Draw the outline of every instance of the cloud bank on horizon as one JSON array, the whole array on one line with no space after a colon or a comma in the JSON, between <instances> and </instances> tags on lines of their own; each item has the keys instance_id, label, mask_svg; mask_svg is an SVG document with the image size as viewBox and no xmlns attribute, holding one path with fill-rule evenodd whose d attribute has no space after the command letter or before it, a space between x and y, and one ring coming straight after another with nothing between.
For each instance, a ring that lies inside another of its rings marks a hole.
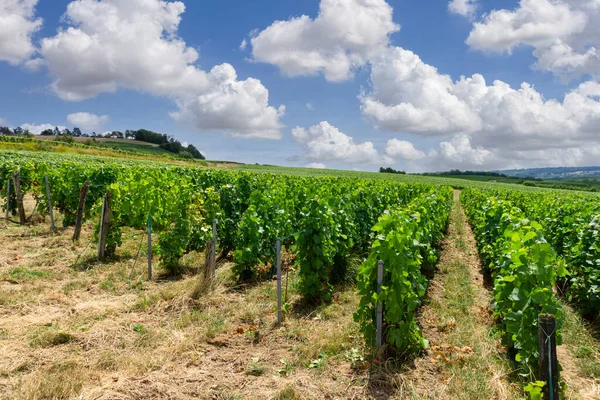
<instances>
[{"instance_id":1,"label":"cloud bank on horizon","mask_svg":"<svg viewBox=\"0 0 600 400\"><path fill-rule=\"evenodd\" d=\"M35 13L38 0L0 0L0 62L49 76L48 88L59 102L91 104L85 100L99 98L106 99L128 90L168 100L173 107L164 114L183 127L200 132L218 132L247 140L267 139L265 146L276 152L281 139L289 140L302 155L296 162L321 169L333 162L350 168L362 165L378 166L399 164L411 171L451 169L491 169L559 165L587 165L596 163L600 152L600 84L597 80L600 73L600 2L596 0L520 0L514 8L482 12L483 3L473 0L453 0L444 4L450 18L464 18L471 28L464 41L469 50L488 56L497 53L509 58L516 49L530 50L536 61L531 67L538 73L552 73L565 89L563 98L548 99L527 81L516 88L500 80L488 80L480 73L454 78L424 61L418 54L395 43L402 43L401 24L393 19L403 15L384 0L321 0L316 16L302 15L276 20L237 39L235 51L250 54L245 63L273 66L277 79L315 79L335 90L336 86L368 76L356 94L356 110L373 128L358 139L334 126L335 113L322 119L327 110L314 108L313 102L301 102L303 111L314 113L302 118L303 126L285 127L286 118L299 119L283 105L272 105L269 92L279 90L276 84L268 89L259 78L241 79L232 63L224 62L205 69L199 51L181 38L180 27L187 6L181 1L151 0L77 0L69 2L55 34L36 39L45 21ZM101 131L113 118L90 108L66 115L68 123L89 131ZM35 134L51 124L22 123ZM2 115L4 120L14 121L10 115Z\"/></svg>"}]
</instances>

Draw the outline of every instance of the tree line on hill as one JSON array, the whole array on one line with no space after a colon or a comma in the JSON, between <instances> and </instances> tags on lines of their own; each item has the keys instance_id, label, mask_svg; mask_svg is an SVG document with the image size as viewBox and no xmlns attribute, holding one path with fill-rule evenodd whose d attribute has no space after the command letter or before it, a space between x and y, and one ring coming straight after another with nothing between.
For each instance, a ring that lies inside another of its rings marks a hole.
<instances>
[{"instance_id":1,"label":"tree line on hill","mask_svg":"<svg viewBox=\"0 0 600 400\"><path fill-rule=\"evenodd\" d=\"M463 171L456 169L454 170L446 171L430 173L423 173L419 175L428 176L483 176L501 178L516 178L513 176L507 175L502 173L486 171L471 171L469 170ZM542 181L542 179L527 176L520 179L526 180L537 181Z\"/></svg>"},{"instance_id":2,"label":"tree line on hill","mask_svg":"<svg viewBox=\"0 0 600 400\"><path fill-rule=\"evenodd\" d=\"M39 136L53 136L68 141L73 138L78 137L82 137L97 138L95 137L122 139L128 139L155 144L167 151L184 157L200 159L206 159L197 148L190 144L185 146L171 135L163 134L144 129L120 131L115 131L109 132L99 135L94 132L90 134L84 133L76 126L71 130L65 128L61 131L57 126L53 129L46 129L41 132ZM0 127L0 135L4 135L9 136L13 135L20 136L34 136L31 132L20 127L12 129L8 127Z\"/></svg>"},{"instance_id":3,"label":"tree line on hill","mask_svg":"<svg viewBox=\"0 0 600 400\"><path fill-rule=\"evenodd\" d=\"M385 167L380 167L380 173L384 173L401 174L406 174L406 172L393 169L394 168L389 167L383 168Z\"/></svg>"}]
</instances>

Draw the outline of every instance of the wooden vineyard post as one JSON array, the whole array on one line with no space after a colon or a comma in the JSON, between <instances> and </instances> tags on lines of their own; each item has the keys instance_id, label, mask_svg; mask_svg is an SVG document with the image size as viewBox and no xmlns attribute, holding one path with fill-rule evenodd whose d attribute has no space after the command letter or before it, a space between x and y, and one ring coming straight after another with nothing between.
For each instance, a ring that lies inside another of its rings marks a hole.
<instances>
[{"instance_id":1,"label":"wooden vineyard post","mask_svg":"<svg viewBox=\"0 0 600 400\"><path fill-rule=\"evenodd\" d=\"M22 226L26 223L26 219L23 202L20 183L20 172L18 171L13 174L13 181L15 189L15 193L17 204L19 216L19 221Z\"/></svg>"},{"instance_id":2,"label":"wooden vineyard post","mask_svg":"<svg viewBox=\"0 0 600 400\"><path fill-rule=\"evenodd\" d=\"M111 195L109 190L105 195L103 199L100 228L98 248L98 258L100 261L104 261L106 257L106 244L110 222L110 218L111 208L110 203Z\"/></svg>"},{"instance_id":3,"label":"wooden vineyard post","mask_svg":"<svg viewBox=\"0 0 600 400\"><path fill-rule=\"evenodd\" d=\"M383 306L381 301L378 301L377 309L376 314L376 341L377 349L380 349L382 346L382 340L383 318ZM378 296L381 292L383 280L383 270L384 262L381 260L378 261L377 280L377 290Z\"/></svg>"},{"instance_id":4,"label":"wooden vineyard post","mask_svg":"<svg viewBox=\"0 0 600 400\"><path fill-rule=\"evenodd\" d=\"M217 226L218 220L214 218L212 228L212 239L211 262L211 270L210 268L211 274L211 282L213 282L215 277L216 271L216 259L217 237Z\"/></svg>"},{"instance_id":5,"label":"wooden vineyard post","mask_svg":"<svg viewBox=\"0 0 600 400\"><path fill-rule=\"evenodd\" d=\"M150 213L148 216L147 226L148 246L148 252L147 250L148 258L148 280L152 280L152 217Z\"/></svg>"},{"instance_id":6,"label":"wooden vineyard post","mask_svg":"<svg viewBox=\"0 0 600 400\"><path fill-rule=\"evenodd\" d=\"M277 282L277 323L280 324L282 323L282 284L281 261L281 239L276 239L276 260Z\"/></svg>"},{"instance_id":7,"label":"wooden vineyard post","mask_svg":"<svg viewBox=\"0 0 600 400\"><path fill-rule=\"evenodd\" d=\"M539 363L539 379L547 384L543 388L544 399L555 400L559 400L559 376L557 355L556 348L556 320L554 315L548 314L540 314L538 320Z\"/></svg>"},{"instance_id":8,"label":"wooden vineyard post","mask_svg":"<svg viewBox=\"0 0 600 400\"><path fill-rule=\"evenodd\" d=\"M47 175L44 177L45 181L46 191L47 195L48 209L50 217L51 222L51 226L52 232L56 230L54 218L53 210L50 191L48 177Z\"/></svg>"},{"instance_id":9,"label":"wooden vineyard post","mask_svg":"<svg viewBox=\"0 0 600 400\"><path fill-rule=\"evenodd\" d=\"M8 222L10 214L10 179L8 179L7 182L7 193L6 212L6 217L5 217Z\"/></svg>"},{"instance_id":10,"label":"wooden vineyard post","mask_svg":"<svg viewBox=\"0 0 600 400\"><path fill-rule=\"evenodd\" d=\"M86 197L90 183L89 182L85 182L80 192L78 207L77 211L75 224L75 228L72 240L75 241L79 240L82 225L85 206Z\"/></svg>"}]
</instances>

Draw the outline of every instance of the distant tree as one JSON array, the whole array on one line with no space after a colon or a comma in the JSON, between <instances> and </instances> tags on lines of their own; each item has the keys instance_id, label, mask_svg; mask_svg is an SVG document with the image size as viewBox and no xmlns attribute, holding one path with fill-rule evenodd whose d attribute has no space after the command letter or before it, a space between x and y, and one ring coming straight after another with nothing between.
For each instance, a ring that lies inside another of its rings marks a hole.
<instances>
[{"instance_id":1,"label":"distant tree","mask_svg":"<svg viewBox=\"0 0 600 400\"><path fill-rule=\"evenodd\" d=\"M53 133L54 136L58 136L61 135L61 132L58 127L55 127Z\"/></svg>"},{"instance_id":2,"label":"distant tree","mask_svg":"<svg viewBox=\"0 0 600 400\"><path fill-rule=\"evenodd\" d=\"M201 159L204 160L205 158L205 156L194 146L190 144L190 145L187 146L186 151L187 151L192 154L193 157L197 159Z\"/></svg>"},{"instance_id":3,"label":"distant tree","mask_svg":"<svg viewBox=\"0 0 600 400\"><path fill-rule=\"evenodd\" d=\"M12 135L13 133L9 127L0 127L0 134L3 135Z\"/></svg>"},{"instance_id":4,"label":"distant tree","mask_svg":"<svg viewBox=\"0 0 600 400\"><path fill-rule=\"evenodd\" d=\"M402 174L406 174L406 172L404 171L398 171L390 167L385 167L387 168L380 167L380 173L385 173Z\"/></svg>"},{"instance_id":5,"label":"distant tree","mask_svg":"<svg viewBox=\"0 0 600 400\"><path fill-rule=\"evenodd\" d=\"M122 132L118 131L112 131L106 136L110 138L115 138L122 139L124 138L124 134Z\"/></svg>"},{"instance_id":6,"label":"distant tree","mask_svg":"<svg viewBox=\"0 0 600 400\"><path fill-rule=\"evenodd\" d=\"M25 129L22 134L24 134L22 135L28 137L32 137L35 135L32 133L27 129Z\"/></svg>"},{"instance_id":7,"label":"distant tree","mask_svg":"<svg viewBox=\"0 0 600 400\"><path fill-rule=\"evenodd\" d=\"M182 145L179 141L173 140L171 137L171 140L167 143L161 144L160 147L170 152L176 153L180 153L184 149Z\"/></svg>"},{"instance_id":8,"label":"distant tree","mask_svg":"<svg viewBox=\"0 0 600 400\"><path fill-rule=\"evenodd\" d=\"M23 128L19 127L17 127L13 129L13 133L16 135L22 135L23 133Z\"/></svg>"},{"instance_id":9,"label":"distant tree","mask_svg":"<svg viewBox=\"0 0 600 400\"><path fill-rule=\"evenodd\" d=\"M91 137L95 138L96 136L97 138L97 135L95 131L93 131L91 135Z\"/></svg>"},{"instance_id":10,"label":"distant tree","mask_svg":"<svg viewBox=\"0 0 600 400\"><path fill-rule=\"evenodd\" d=\"M45 129L47 130L43 130L40 135L45 136L52 136L54 135L54 131L51 129Z\"/></svg>"},{"instance_id":11,"label":"distant tree","mask_svg":"<svg viewBox=\"0 0 600 400\"><path fill-rule=\"evenodd\" d=\"M71 131L67 128L66 128L62 131L62 135L67 136L73 136Z\"/></svg>"},{"instance_id":12,"label":"distant tree","mask_svg":"<svg viewBox=\"0 0 600 400\"><path fill-rule=\"evenodd\" d=\"M75 141L72 135L71 135L61 134L63 135L59 135L54 139L53 140L55 141L69 143L74 143Z\"/></svg>"},{"instance_id":13,"label":"distant tree","mask_svg":"<svg viewBox=\"0 0 600 400\"><path fill-rule=\"evenodd\" d=\"M82 132L81 132L80 128L76 127L74 127L72 133L73 136L76 137L80 137L82 136Z\"/></svg>"},{"instance_id":14,"label":"distant tree","mask_svg":"<svg viewBox=\"0 0 600 400\"><path fill-rule=\"evenodd\" d=\"M135 131L130 131L134 136L135 140L142 141L146 142L160 145L169 143L172 138L165 134L162 134L144 129L140 129Z\"/></svg>"}]
</instances>

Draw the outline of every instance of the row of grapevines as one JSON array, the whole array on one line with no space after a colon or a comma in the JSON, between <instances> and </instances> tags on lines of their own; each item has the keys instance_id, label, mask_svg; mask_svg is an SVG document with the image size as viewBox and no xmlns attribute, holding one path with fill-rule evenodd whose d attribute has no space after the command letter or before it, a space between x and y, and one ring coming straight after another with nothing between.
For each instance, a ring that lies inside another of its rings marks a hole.
<instances>
[{"instance_id":1,"label":"row of grapevines","mask_svg":"<svg viewBox=\"0 0 600 400\"><path fill-rule=\"evenodd\" d=\"M372 227L386 208L393 206L402 206L421 192L431 190L431 187L424 185L409 185L386 182L353 181L336 185L324 185L318 187L315 194L305 202L301 210L299 227L300 233L296 235L296 252L300 278L300 291L308 300L330 300L334 285L346 275L348 259L351 254L363 254L374 238L370 230L365 230L366 225Z\"/></svg>"},{"instance_id":2,"label":"row of grapevines","mask_svg":"<svg viewBox=\"0 0 600 400\"><path fill-rule=\"evenodd\" d=\"M447 224L452 202L452 189L445 187L441 187L431 193L423 193L405 207L394 207L384 213L373 228L373 232L377 235L367 259L360 268L358 279L358 287L361 298L358 311L353 318L361 324L361 329L368 343L374 343L376 333L373 322L378 304L383 304L384 322L384 336L387 343L400 354L425 348L427 343L417 323L416 312L426 291L428 281L423 272L424 268L434 265L437 260L437 250L434 246L443 236L443 232ZM379 259L385 263L381 293L377 294L377 268Z\"/></svg>"},{"instance_id":3,"label":"row of grapevines","mask_svg":"<svg viewBox=\"0 0 600 400\"><path fill-rule=\"evenodd\" d=\"M301 237L318 236L326 226L313 219L308 222L305 217L315 202L326 202L329 208L328 212L340 227L342 234L330 236L336 241L336 252L325 262L343 266L350 252L365 251L372 239L368 229L388 205L406 202L430 186L417 184L408 185L394 182L326 177L300 177L176 166L165 166L92 157L47 155L47 157L17 153L2 153L2 176L8 175L18 169L29 171L26 182L31 182L41 201L40 211L45 209L45 199L40 182L48 174L54 206L64 215L63 222L65 226L71 225L75 218L80 190L85 181L91 183L84 212L86 217L98 220L103 194L110 190L112 196L112 215L107 244L107 254L111 254L121 242L121 227L143 228L150 213L154 222L153 229L159 234L158 249L163 265L170 270L177 269L180 257L188 251L202 249L210 237L210 227L213 219L219 219L218 238L222 257L234 250L235 270L242 276L252 276L260 264L272 264L275 256L274 245L276 238L289 236L285 244L290 246L297 240L290 234L301 231ZM300 260L306 259L310 249L297 245L296 250ZM305 267L306 276L311 276L310 267ZM310 289L306 289L307 297L311 297ZM328 277L321 281L328 286ZM303 287L309 287L310 283L303 283Z\"/></svg>"},{"instance_id":4,"label":"row of grapevines","mask_svg":"<svg viewBox=\"0 0 600 400\"><path fill-rule=\"evenodd\" d=\"M462 192L461 199L473 228L482 260L494 280L494 315L500 319L505 332L504 342L516 350L516 361L522 365L521 373L528 376L536 368L539 356L537 323L539 314L552 314L556 316L557 324L557 344L561 343L561 331L563 311L553 292L557 278L566 274L564 264L558 259L554 250L544 237L542 225L526 218L525 213L510 202L493 197L489 192L475 189L467 189Z\"/></svg>"},{"instance_id":5,"label":"row of grapevines","mask_svg":"<svg viewBox=\"0 0 600 400\"><path fill-rule=\"evenodd\" d=\"M540 222L544 228L544 235L558 254L563 257L567 265L567 276L560 280L561 287L569 300L577 304L583 313L590 316L596 316L600 310L600 203L596 197L582 194L561 194L549 192L543 193L525 193L500 190L493 193L498 197L509 200L523 210L527 216Z\"/></svg>"}]
</instances>

